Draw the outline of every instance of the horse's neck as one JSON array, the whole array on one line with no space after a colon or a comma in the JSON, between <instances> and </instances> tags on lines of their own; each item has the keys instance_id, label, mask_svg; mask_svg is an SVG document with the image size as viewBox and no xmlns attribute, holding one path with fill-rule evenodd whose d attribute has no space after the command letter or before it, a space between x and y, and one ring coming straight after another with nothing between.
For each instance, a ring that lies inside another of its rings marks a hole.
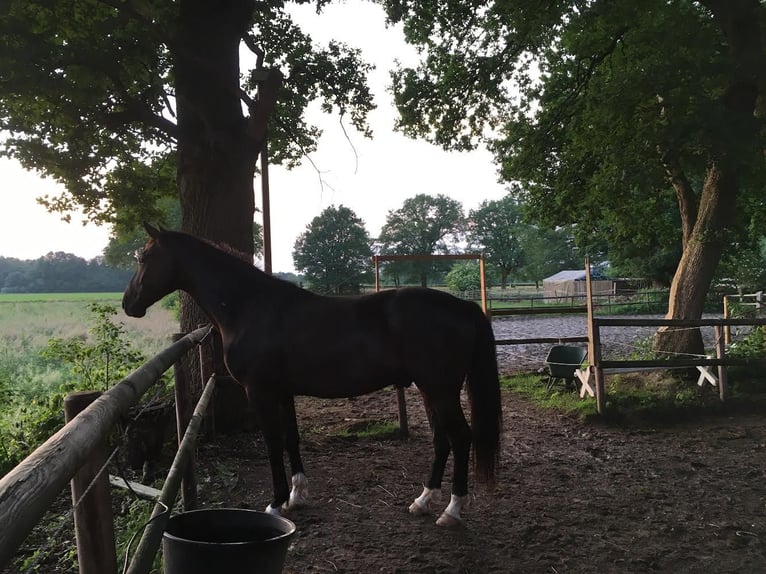
<instances>
[{"instance_id":1,"label":"horse's neck","mask_svg":"<svg viewBox=\"0 0 766 574\"><path fill-rule=\"evenodd\" d=\"M241 316L241 306L248 301L246 295L248 285L231 277L231 273L224 263L219 269L215 264L208 266L187 260L184 271L181 289L187 292L221 330L233 329Z\"/></svg>"}]
</instances>

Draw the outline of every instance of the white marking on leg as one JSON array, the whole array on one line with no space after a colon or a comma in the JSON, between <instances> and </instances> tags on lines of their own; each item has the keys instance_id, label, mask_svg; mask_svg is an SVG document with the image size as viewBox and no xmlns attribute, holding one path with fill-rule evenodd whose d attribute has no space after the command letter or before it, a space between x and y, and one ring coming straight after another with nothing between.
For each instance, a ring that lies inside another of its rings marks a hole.
<instances>
[{"instance_id":1,"label":"white marking on leg","mask_svg":"<svg viewBox=\"0 0 766 574\"><path fill-rule=\"evenodd\" d=\"M470 499L468 495L462 496L458 496L452 493L450 502L435 524L441 526L450 527L463 526L463 521L461 515L461 510L467 510L470 503Z\"/></svg>"},{"instance_id":2,"label":"white marking on leg","mask_svg":"<svg viewBox=\"0 0 766 574\"><path fill-rule=\"evenodd\" d=\"M271 515L277 516L281 516L281 512L279 507L275 507L270 504L266 508L265 512Z\"/></svg>"},{"instance_id":3,"label":"white marking on leg","mask_svg":"<svg viewBox=\"0 0 766 574\"><path fill-rule=\"evenodd\" d=\"M432 503L439 503L441 498L441 489L431 489L424 487L422 494L410 505L409 512L416 515L421 515L430 514L433 512Z\"/></svg>"},{"instance_id":4,"label":"white marking on leg","mask_svg":"<svg viewBox=\"0 0 766 574\"><path fill-rule=\"evenodd\" d=\"M309 494L308 481L304 473L297 473L292 476L292 488L290 494L289 500L286 504L286 508L293 509L302 507L307 504Z\"/></svg>"}]
</instances>

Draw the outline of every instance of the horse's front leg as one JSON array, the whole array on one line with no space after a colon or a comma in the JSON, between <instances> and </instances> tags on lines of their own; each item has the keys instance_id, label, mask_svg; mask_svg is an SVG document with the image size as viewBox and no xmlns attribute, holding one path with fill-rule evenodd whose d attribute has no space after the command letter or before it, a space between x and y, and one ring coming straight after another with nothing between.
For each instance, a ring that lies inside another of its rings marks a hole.
<instances>
[{"instance_id":1,"label":"horse's front leg","mask_svg":"<svg viewBox=\"0 0 766 574\"><path fill-rule=\"evenodd\" d=\"M280 427L280 406L279 401L275 395L268 393L248 393L259 419L261 429L265 442L272 475L273 493L273 499L266 509L267 513L279 515L281 507L289 501L289 488L283 460L284 447L282 431Z\"/></svg>"},{"instance_id":2,"label":"horse's front leg","mask_svg":"<svg viewBox=\"0 0 766 574\"><path fill-rule=\"evenodd\" d=\"M282 417L284 432L284 440L290 463L292 478L292 485L287 506L288 509L300 508L307 503L309 491L308 484L300 454L299 445L300 440L293 396L287 396L282 399Z\"/></svg>"}]
</instances>

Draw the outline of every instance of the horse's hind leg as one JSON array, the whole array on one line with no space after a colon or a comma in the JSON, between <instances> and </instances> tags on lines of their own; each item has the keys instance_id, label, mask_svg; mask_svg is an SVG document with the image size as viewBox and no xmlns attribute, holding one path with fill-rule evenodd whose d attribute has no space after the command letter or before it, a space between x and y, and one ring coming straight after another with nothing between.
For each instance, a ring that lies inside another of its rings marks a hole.
<instances>
[{"instance_id":1,"label":"horse's hind leg","mask_svg":"<svg viewBox=\"0 0 766 574\"><path fill-rule=\"evenodd\" d=\"M282 410L283 425L285 432L284 440L290 463L292 478L292 488L290 492L287 508L292 509L301 507L306 504L308 497L308 484L300 454L299 445L299 434L294 402L294 397L288 396L282 402L283 412Z\"/></svg>"},{"instance_id":2,"label":"horse's hind leg","mask_svg":"<svg viewBox=\"0 0 766 574\"><path fill-rule=\"evenodd\" d=\"M434 457L431 468L431 472L422 493L409 507L410 513L418 515L429 514L433 512L432 503L438 504L441 500L441 487L443 476L450 451L450 444L446 429L440 420L434 414L425 395L423 395L424 402L433 434Z\"/></svg>"},{"instance_id":3,"label":"horse's hind leg","mask_svg":"<svg viewBox=\"0 0 766 574\"><path fill-rule=\"evenodd\" d=\"M432 417L435 433L435 447L437 434L436 429L441 429L438 433L443 433L447 436L453 455L452 496L449 504L437 521L437 525L450 527L462 524L461 510L467 508L469 502L468 491L468 475L471 441L472 434L461 407L458 393L454 395L431 401ZM436 475L440 478L444 470L444 462L440 458L444 448L440 443L442 450L437 449L432 471L440 470L441 474L432 474L431 481L436 484Z\"/></svg>"}]
</instances>

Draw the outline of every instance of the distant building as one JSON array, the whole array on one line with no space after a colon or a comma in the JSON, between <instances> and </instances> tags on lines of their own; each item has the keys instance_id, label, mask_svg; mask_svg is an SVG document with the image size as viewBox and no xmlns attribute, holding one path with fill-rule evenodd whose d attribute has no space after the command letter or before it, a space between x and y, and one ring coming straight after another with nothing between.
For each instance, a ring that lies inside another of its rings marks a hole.
<instances>
[{"instance_id":1,"label":"distant building","mask_svg":"<svg viewBox=\"0 0 766 574\"><path fill-rule=\"evenodd\" d=\"M578 270L563 270L543 280L544 298L557 298L564 299L570 297L585 296L586 292L586 273L584 269ZM591 277L591 284L594 295L614 294L616 287L616 282L593 270Z\"/></svg>"}]
</instances>

